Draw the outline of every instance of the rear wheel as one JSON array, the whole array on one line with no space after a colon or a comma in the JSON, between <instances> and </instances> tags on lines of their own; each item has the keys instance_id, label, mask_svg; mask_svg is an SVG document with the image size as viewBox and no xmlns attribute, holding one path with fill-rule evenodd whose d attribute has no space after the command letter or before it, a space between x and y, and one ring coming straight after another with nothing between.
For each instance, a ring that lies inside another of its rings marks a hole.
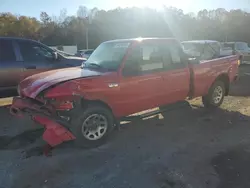
<instances>
[{"instance_id":1,"label":"rear wheel","mask_svg":"<svg viewBox=\"0 0 250 188\"><path fill-rule=\"evenodd\" d=\"M76 136L76 140L74 140L74 143L78 146L90 148L91 147L96 147L100 145L104 144L114 127L114 118L112 112L107 108L101 105L91 105L84 109L83 112L76 119L72 121L73 128L72 129L73 134Z\"/></svg>"},{"instance_id":2,"label":"rear wheel","mask_svg":"<svg viewBox=\"0 0 250 188\"><path fill-rule=\"evenodd\" d=\"M225 94L225 85L223 81L218 80L213 84L209 90L208 94L207 95L202 97L202 101L205 107L209 108L218 107L222 104Z\"/></svg>"}]
</instances>

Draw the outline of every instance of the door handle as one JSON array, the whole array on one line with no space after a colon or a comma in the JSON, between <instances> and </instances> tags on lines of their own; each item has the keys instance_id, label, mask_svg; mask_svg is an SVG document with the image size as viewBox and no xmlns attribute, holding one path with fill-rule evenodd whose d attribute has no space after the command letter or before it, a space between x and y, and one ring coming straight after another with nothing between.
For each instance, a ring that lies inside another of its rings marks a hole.
<instances>
[{"instance_id":1,"label":"door handle","mask_svg":"<svg viewBox=\"0 0 250 188\"><path fill-rule=\"evenodd\" d=\"M120 85L117 83L110 83L108 84L109 88L118 87Z\"/></svg>"},{"instance_id":2,"label":"door handle","mask_svg":"<svg viewBox=\"0 0 250 188\"><path fill-rule=\"evenodd\" d=\"M26 66L28 67L24 67L27 69L36 69L36 66Z\"/></svg>"}]
</instances>

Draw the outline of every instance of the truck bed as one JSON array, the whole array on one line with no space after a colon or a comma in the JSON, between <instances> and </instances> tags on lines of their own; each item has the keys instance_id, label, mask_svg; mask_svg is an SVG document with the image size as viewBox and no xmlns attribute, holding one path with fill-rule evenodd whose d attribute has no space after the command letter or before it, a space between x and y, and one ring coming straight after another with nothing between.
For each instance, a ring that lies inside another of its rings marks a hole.
<instances>
[{"instance_id":1,"label":"truck bed","mask_svg":"<svg viewBox=\"0 0 250 188\"><path fill-rule=\"evenodd\" d=\"M235 76L236 76L238 69L238 56L236 55L232 55L230 56L222 57L210 60L201 61L200 64L194 65L192 65L193 72L194 92L194 97L206 95L209 88L219 75L223 75L227 76L228 74L229 83L233 81Z\"/></svg>"}]
</instances>

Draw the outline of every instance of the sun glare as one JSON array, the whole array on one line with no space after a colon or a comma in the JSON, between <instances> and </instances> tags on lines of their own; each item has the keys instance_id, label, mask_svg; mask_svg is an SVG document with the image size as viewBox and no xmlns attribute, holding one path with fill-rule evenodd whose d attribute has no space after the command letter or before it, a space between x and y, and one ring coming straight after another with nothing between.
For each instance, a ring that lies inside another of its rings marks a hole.
<instances>
[{"instance_id":1,"label":"sun glare","mask_svg":"<svg viewBox=\"0 0 250 188\"><path fill-rule=\"evenodd\" d=\"M141 7L145 7L158 8L162 7L165 3L166 4L167 1L159 0L150 1L136 0L121 0L123 1L119 1L119 3L121 6L122 7L134 7L132 6Z\"/></svg>"},{"instance_id":2,"label":"sun glare","mask_svg":"<svg viewBox=\"0 0 250 188\"><path fill-rule=\"evenodd\" d=\"M195 7L195 0L156 0L152 1L144 0L120 0L119 3L117 2L115 2L119 4L119 6L123 8L128 7L146 7L153 8L158 10L162 9L163 6L167 6L167 7L171 6L173 7L177 7L181 9L185 9L187 10L191 9Z\"/></svg>"}]
</instances>

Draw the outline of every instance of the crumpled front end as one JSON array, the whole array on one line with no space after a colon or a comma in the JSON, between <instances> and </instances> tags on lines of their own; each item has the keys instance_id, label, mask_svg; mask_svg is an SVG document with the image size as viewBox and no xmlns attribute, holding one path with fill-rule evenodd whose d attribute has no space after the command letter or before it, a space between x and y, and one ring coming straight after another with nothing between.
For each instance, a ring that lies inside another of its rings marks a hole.
<instances>
[{"instance_id":1,"label":"crumpled front end","mask_svg":"<svg viewBox=\"0 0 250 188\"><path fill-rule=\"evenodd\" d=\"M75 139L75 137L68 129L64 127L60 124L55 121L50 119L46 117L38 116L34 116L33 119L36 122L44 126L45 127L45 131L43 134L43 138L49 145L53 147L62 143L63 142L73 140Z\"/></svg>"},{"instance_id":2,"label":"crumpled front end","mask_svg":"<svg viewBox=\"0 0 250 188\"><path fill-rule=\"evenodd\" d=\"M57 108L62 109L69 108L73 108L69 105L61 104L65 106L60 106L60 104L57 106L52 105L41 102L34 99L22 97L15 97L14 96L12 105L10 108L10 113L15 116L20 118L25 116L27 115L31 117L34 121L40 124L45 128L45 132L43 134L43 138L49 145L53 147L62 143L63 142L76 139L75 138L75 136L70 132L68 123L65 121L59 116L58 115Z\"/></svg>"}]
</instances>

